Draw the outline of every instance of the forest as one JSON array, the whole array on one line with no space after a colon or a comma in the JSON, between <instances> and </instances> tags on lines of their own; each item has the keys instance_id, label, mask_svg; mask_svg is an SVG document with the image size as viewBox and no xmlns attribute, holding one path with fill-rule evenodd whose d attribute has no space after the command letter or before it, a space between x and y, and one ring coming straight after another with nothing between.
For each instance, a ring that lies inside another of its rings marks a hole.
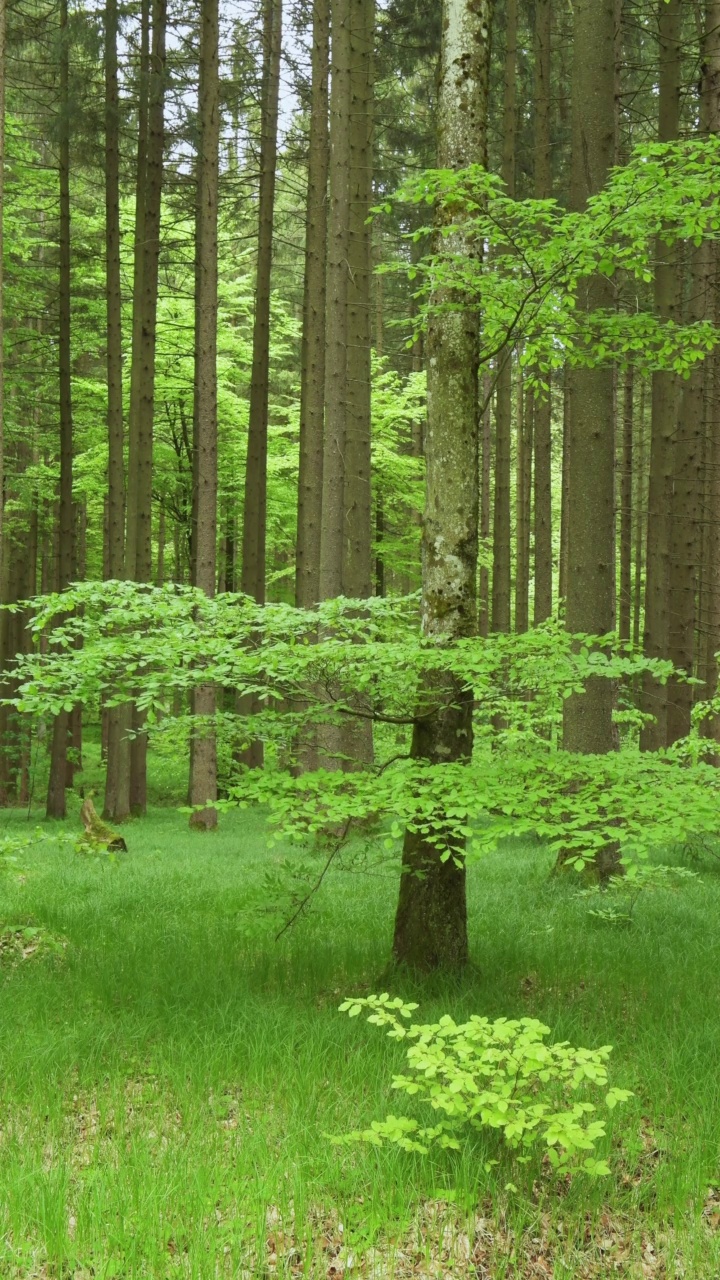
<instances>
[{"instance_id":1,"label":"forest","mask_svg":"<svg viewBox=\"0 0 720 1280\"><path fill-rule=\"evenodd\" d=\"M720 0L0 0L0 1280L539 1279L720 1277Z\"/></svg>"}]
</instances>

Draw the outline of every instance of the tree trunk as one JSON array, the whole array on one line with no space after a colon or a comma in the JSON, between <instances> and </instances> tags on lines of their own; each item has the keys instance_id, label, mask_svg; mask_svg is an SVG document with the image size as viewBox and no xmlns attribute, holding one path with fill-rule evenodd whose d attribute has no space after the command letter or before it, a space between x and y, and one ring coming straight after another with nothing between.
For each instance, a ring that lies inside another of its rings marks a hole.
<instances>
[{"instance_id":1,"label":"tree trunk","mask_svg":"<svg viewBox=\"0 0 720 1280\"><path fill-rule=\"evenodd\" d=\"M644 652L651 658L667 658L669 653L669 623L670 549L674 443L677 426L677 376L671 371L655 371L652 376L649 492L648 499ZM681 18L682 0L659 0L658 11L660 42L658 139L661 143L678 138L680 97ZM656 242L655 305L659 317L664 320L677 320L680 297L677 248L668 248L659 236ZM647 674L643 682L642 709L653 717L640 734L641 749L655 750L667 744L667 686Z\"/></svg>"},{"instance_id":2,"label":"tree trunk","mask_svg":"<svg viewBox=\"0 0 720 1280\"><path fill-rule=\"evenodd\" d=\"M120 155L118 67L117 51L118 23L117 0L106 0L105 21L105 169L107 322L108 450L107 551L106 573L108 578L118 580L124 577L125 568L124 491L124 426L123 422L121 248L119 179ZM103 816L116 824L130 816L130 709L126 706L109 708L105 714L107 749L107 759Z\"/></svg>"},{"instance_id":3,"label":"tree trunk","mask_svg":"<svg viewBox=\"0 0 720 1280\"><path fill-rule=\"evenodd\" d=\"M571 382L569 366L566 365L563 372L563 418L562 451L561 504L560 550L559 561L559 597L564 610L567 600L569 547L568 544L569 522L568 518L569 506L569 462L571 447L572 418L571 413Z\"/></svg>"},{"instance_id":4,"label":"tree trunk","mask_svg":"<svg viewBox=\"0 0 720 1280\"><path fill-rule=\"evenodd\" d=\"M423 530L423 631L438 643L451 643L476 631L477 582L479 401L478 395L479 317L476 306L454 311L442 310L443 296L434 297L427 337L428 391L426 506ZM468 954L464 845L448 832L453 855L443 863L438 849L419 834L406 833L393 946L395 961L422 970L463 967ZM491 6L490 0L445 0L438 123L438 166L457 170L473 163L485 163ZM426 693L437 700L437 711L414 724L413 756L438 764L471 759L473 741L473 693L449 676ZM450 237L449 251L465 255L472 252L461 227Z\"/></svg>"},{"instance_id":5,"label":"tree trunk","mask_svg":"<svg viewBox=\"0 0 720 1280\"><path fill-rule=\"evenodd\" d=\"M323 438L325 382L325 322L327 227L327 192L329 153L328 120L328 77L330 52L330 0L315 0L313 7L311 106L310 121L303 310L298 497L298 520L295 599L299 608L311 608L320 599L320 558L322 506Z\"/></svg>"},{"instance_id":6,"label":"tree trunk","mask_svg":"<svg viewBox=\"0 0 720 1280\"><path fill-rule=\"evenodd\" d=\"M59 16L60 28L59 175L59 280L58 297L59 319L58 343L59 379L60 470L58 521L58 589L62 592L69 584L72 576L74 536L73 499L73 429L71 383L70 318L70 298L71 282L70 263L69 50L68 17L67 0L60 0ZM62 711L54 719L46 814L47 818L64 818L66 814L65 792L69 727L69 713Z\"/></svg>"},{"instance_id":7,"label":"tree trunk","mask_svg":"<svg viewBox=\"0 0 720 1280\"><path fill-rule=\"evenodd\" d=\"M637 416L637 440L635 454L637 460L635 472L634 527L634 579L632 637L635 650L639 650L641 633L642 586L644 562L643 555L646 505L645 462L646 457L645 434L645 378L641 382L639 412Z\"/></svg>"},{"instance_id":8,"label":"tree trunk","mask_svg":"<svg viewBox=\"0 0 720 1280\"><path fill-rule=\"evenodd\" d=\"M279 95L282 15L282 0L263 0L263 82L262 89L258 247L248 441L244 506L241 590L263 605L266 597L266 540L267 462L270 339L270 299ZM251 767L261 767L263 762L263 743L255 739L242 754L242 761ZM246 714L257 710L255 700L242 699L240 710Z\"/></svg>"},{"instance_id":9,"label":"tree trunk","mask_svg":"<svg viewBox=\"0 0 720 1280\"><path fill-rule=\"evenodd\" d=\"M707 578L703 588L706 597L703 671L707 686L700 692L703 697L716 697L720 686L718 659L717 655L720 648L720 359L717 346L707 361L706 377L708 388L708 438L707 442L708 476L707 524L705 529ZM705 11L705 27L702 44L702 63L703 67L701 123L705 131L716 136L720 132L720 0L707 0ZM708 246L710 267L706 280L707 291L703 291L707 315L717 324L720 320L720 303L718 299L718 288L720 284L720 256L716 242ZM704 731L708 737L720 744L720 716L714 715L704 724ZM716 764L720 764L720 752L713 757Z\"/></svg>"},{"instance_id":10,"label":"tree trunk","mask_svg":"<svg viewBox=\"0 0 720 1280\"><path fill-rule=\"evenodd\" d=\"M634 370L630 365L625 372L624 382L622 458L620 496L620 579L619 602L619 639L629 641L631 634L632 597L633 475L634 413Z\"/></svg>"},{"instance_id":11,"label":"tree trunk","mask_svg":"<svg viewBox=\"0 0 720 1280\"><path fill-rule=\"evenodd\" d=\"M330 103L330 175L327 280L327 314L333 318L327 329L325 375L325 429L323 467L322 529L320 570L320 595L323 600L343 594L344 509L344 460L347 436L348 388L347 348L348 344L348 268L350 212L351 0L332 0L331 98Z\"/></svg>"},{"instance_id":12,"label":"tree trunk","mask_svg":"<svg viewBox=\"0 0 720 1280\"><path fill-rule=\"evenodd\" d=\"M614 627L614 380L612 367L568 369L571 430L568 452L567 571L566 626L574 633L606 634ZM572 138L571 200L573 210L582 211L589 197L602 188L613 160L615 124L614 99L614 0L576 0L572 84L573 133ZM569 751L599 753L611 751L615 744L612 722L613 690L612 682L599 678L588 681L585 692L567 699L564 710L564 745ZM612 284L600 275L585 280L579 304L587 311L614 306Z\"/></svg>"},{"instance_id":13,"label":"tree trunk","mask_svg":"<svg viewBox=\"0 0 720 1280\"><path fill-rule=\"evenodd\" d=\"M495 489L494 503L492 632L509 632L511 625L511 464L512 440L512 350L506 347L499 355L500 364L496 394ZM509 195L514 197L517 123L517 64L518 0L507 0L504 76L502 177Z\"/></svg>"},{"instance_id":14,"label":"tree trunk","mask_svg":"<svg viewBox=\"0 0 720 1280\"><path fill-rule=\"evenodd\" d=\"M156 336L164 141L165 134L164 111L167 0L151 0L152 35L148 68L147 105L147 148L144 166L138 154L138 206L136 216L136 251L142 254L141 267L136 263L135 284L139 285L137 349L134 347L131 380L126 561L126 572L138 582L152 582L152 480ZM135 816L144 814L147 806L147 736L142 715L134 709L132 717L133 736L130 753L130 809ZM139 212L144 191L144 209Z\"/></svg>"},{"instance_id":15,"label":"tree trunk","mask_svg":"<svg viewBox=\"0 0 720 1280\"><path fill-rule=\"evenodd\" d=\"M490 552L491 511L492 443L492 386L491 375L487 374L483 380L482 401L483 406L481 448L479 538L481 553L481 564L479 578L478 629L480 635L487 638L490 626L490 577L488 563Z\"/></svg>"},{"instance_id":16,"label":"tree trunk","mask_svg":"<svg viewBox=\"0 0 720 1280\"><path fill-rule=\"evenodd\" d=\"M515 631L519 633L527 632L529 625L530 534L531 528L533 401L525 392L522 369L518 367L516 427L517 433L516 502L516 566L515 589Z\"/></svg>"},{"instance_id":17,"label":"tree trunk","mask_svg":"<svg viewBox=\"0 0 720 1280\"><path fill-rule=\"evenodd\" d=\"M534 456L534 621L537 626L552 615L553 595L551 395L549 390L536 392L533 413ZM536 199L546 199L552 196L551 107L551 0L536 0L535 10L534 161L534 186Z\"/></svg>"},{"instance_id":18,"label":"tree trunk","mask_svg":"<svg viewBox=\"0 0 720 1280\"><path fill-rule=\"evenodd\" d=\"M216 588L217 506L218 475L217 394L218 236L218 194L220 111L219 90L219 23L218 0L202 0L200 56L198 181L196 234L197 286L197 322L195 384L195 472L196 476L195 585L212 598ZM213 721L216 709L216 688L210 683L197 686L194 695L194 716L200 718L200 728L193 728L189 795L191 805L205 808L195 809L190 818L191 827L205 831L217 827L217 810L211 802L217 800L217 749Z\"/></svg>"},{"instance_id":19,"label":"tree trunk","mask_svg":"<svg viewBox=\"0 0 720 1280\"><path fill-rule=\"evenodd\" d=\"M368 599L372 594L371 410L371 228L369 222L372 194L374 101L373 60L375 21L375 0L350 0L351 109L350 114L350 192L348 237L347 346L347 408L343 487L343 595L355 599ZM373 757L372 720L360 718L346 721L342 738L346 769L371 764Z\"/></svg>"}]
</instances>

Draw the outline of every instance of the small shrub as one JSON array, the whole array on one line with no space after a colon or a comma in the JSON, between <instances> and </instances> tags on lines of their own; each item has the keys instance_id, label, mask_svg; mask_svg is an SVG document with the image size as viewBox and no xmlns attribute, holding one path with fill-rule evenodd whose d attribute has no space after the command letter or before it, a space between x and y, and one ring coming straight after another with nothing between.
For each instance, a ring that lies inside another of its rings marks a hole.
<instances>
[{"instance_id":1,"label":"small shrub","mask_svg":"<svg viewBox=\"0 0 720 1280\"><path fill-rule=\"evenodd\" d=\"M677 889L683 884L698 878L696 873L687 868L662 865L642 865L633 863L628 866L625 874L621 876L612 876L605 885L595 885L580 892L579 896L590 900L593 904L588 912L592 917L604 923L626 925L632 924L635 907L641 897L659 890Z\"/></svg>"},{"instance_id":2,"label":"small shrub","mask_svg":"<svg viewBox=\"0 0 720 1280\"><path fill-rule=\"evenodd\" d=\"M588 1090L598 1091L607 1087L607 1062L612 1046L595 1049L575 1048L567 1042L546 1043L550 1030L536 1019L496 1020L475 1016L459 1025L447 1014L434 1024L403 1026L418 1006L386 994L346 1000L339 1009L353 1017L369 1009L368 1022L387 1027L390 1038L412 1040L407 1050L407 1074L394 1076L393 1087L430 1105L443 1118L427 1128L408 1116L393 1116L333 1140L339 1142L395 1143L403 1149L426 1154L431 1144L458 1149L464 1129L496 1129L521 1162L527 1162L531 1149L544 1146L550 1164L559 1174L574 1168L594 1177L610 1174L608 1163L596 1155L596 1145L605 1134L604 1120L596 1118L597 1106L582 1095ZM632 1096L629 1090L610 1088L603 1100L609 1111Z\"/></svg>"}]
</instances>

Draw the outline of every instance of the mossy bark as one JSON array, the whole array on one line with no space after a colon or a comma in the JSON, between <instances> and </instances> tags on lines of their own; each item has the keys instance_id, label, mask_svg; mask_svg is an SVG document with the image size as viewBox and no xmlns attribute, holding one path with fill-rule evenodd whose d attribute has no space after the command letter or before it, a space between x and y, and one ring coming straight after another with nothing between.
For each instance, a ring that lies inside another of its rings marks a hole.
<instances>
[{"instance_id":1,"label":"mossy bark","mask_svg":"<svg viewBox=\"0 0 720 1280\"><path fill-rule=\"evenodd\" d=\"M427 337L428 413L425 443L426 469L426 500L423 527L423 585L422 622L424 633L442 645L476 632L477 594L479 407L478 368L479 316L474 306L449 312L442 309L443 297L435 296ZM410 831L405 839L393 948L395 962L420 970L462 968L468 955L464 845L439 813L434 824L452 856L443 861L441 847ZM438 166L457 169L485 161L491 0L447 0L444 6L439 115ZM437 765L471 759L473 691L449 677L427 685L414 731L412 748L414 757ZM451 237L450 252L470 254L473 250L460 227Z\"/></svg>"}]
</instances>

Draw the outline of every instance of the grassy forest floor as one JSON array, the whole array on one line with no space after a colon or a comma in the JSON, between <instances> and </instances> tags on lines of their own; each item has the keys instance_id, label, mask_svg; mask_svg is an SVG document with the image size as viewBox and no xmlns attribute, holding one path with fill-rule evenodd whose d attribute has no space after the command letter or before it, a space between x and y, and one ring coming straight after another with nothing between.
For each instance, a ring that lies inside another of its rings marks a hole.
<instances>
[{"instance_id":1,"label":"grassy forest floor","mask_svg":"<svg viewBox=\"0 0 720 1280\"><path fill-rule=\"evenodd\" d=\"M265 870L285 854L265 847L262 816L230 813L214 835L189 834L186 817L167 803L125 829L130 853L116 862L76 854L71 838L43 842L23 852L23 872L0 880L0 1278L10 1280L130 1277L390 1276L559 1277L719 1277L720 1271L720 1123L720 866L705 865L696 883L640 901L631 929L593 921L571 882L550 881L548 856L536 846L509 847L471 871L472 970L460 985L393 983L394 992L421 1001L421 1017L440 1013L539 1016L558 1037L591 1046L612 1042L611 1082L635 1090L635 1100L615 1114L611 1178L559 1188L504 1160L485 1174L484 1162L498 1153L491 1141L423 1160L391 1149L337 1148L328 1139L398 1108L388 1082L403 1050L375 1029L336 1012L343 995L377 990L388 956L397 873L340 872L327 881L312 916L277 944L258 906ZM31 833L40 817L5 811L0 834ZM67 823L42 828L65 837L79 830L78 800ZM154 797L168 799L171 783L158 773Z\"/></svg>"}]
</instances>

